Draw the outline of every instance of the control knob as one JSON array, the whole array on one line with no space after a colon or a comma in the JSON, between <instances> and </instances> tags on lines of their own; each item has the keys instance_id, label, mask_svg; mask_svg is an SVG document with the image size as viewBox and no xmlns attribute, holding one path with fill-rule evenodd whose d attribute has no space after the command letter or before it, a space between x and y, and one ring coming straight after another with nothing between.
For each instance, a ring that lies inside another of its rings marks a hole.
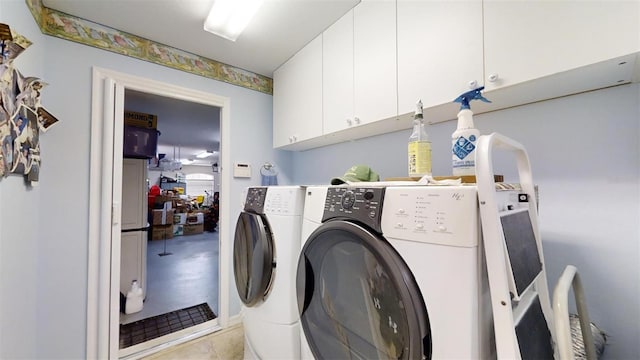
<instances>
[{"instance_id":1,"label":"control knob","mask_svg":"<svg viewBox=\"0 0 640 360\"><path fill-rule=\"evenodd\" d=\"M372 200L374 198L374 194L373 191L366 191L364 194L364 199L367 200Z\"/></svg>"},{"instance_id":2,"label":"control knob","mask_svg":"<svg viewBox=\"0 0 640 360\"><path fill-rule=\"evenodd\" d=\"M355 194L351 191L346 191L343 195L341 200L341 204L343 208L343 209L347 210L352 209L355 203Z\"/></svg>"}]
</instances>

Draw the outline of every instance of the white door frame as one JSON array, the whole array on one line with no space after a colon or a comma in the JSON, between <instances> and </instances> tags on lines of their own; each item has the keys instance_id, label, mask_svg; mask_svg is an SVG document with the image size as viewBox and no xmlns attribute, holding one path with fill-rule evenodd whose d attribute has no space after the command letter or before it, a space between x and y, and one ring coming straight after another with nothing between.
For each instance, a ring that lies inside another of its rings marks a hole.
<instances>
[{"instance_id":1,"label":"white door frame","mask_svg":"<svg viewBox=\"0 0 640 360\"><path fill-rule=\"evenodd\" d=\"M123 112L124 88L221 108L220 121L221 143L221 192L229 195L231 178L225 169L230 169L230 99L217 95L97 67L93 67L91 130L89 220L87 317L87 359L118 359L119 297L120 239L116 234L112 243L112 233L119 233L120 199L115 197L121 193L121 182L112 180L121 178ZM229 242L223 240L229 238L227 226L220 226L219 273L219 316L208 329L199 328L202 333L229 326L229 287L230 247ZM220 219L229 219L228 195L220 198ZM170 340L173 344L185 341L192 337L180 331Z\"/></svg>"}]
</instances>

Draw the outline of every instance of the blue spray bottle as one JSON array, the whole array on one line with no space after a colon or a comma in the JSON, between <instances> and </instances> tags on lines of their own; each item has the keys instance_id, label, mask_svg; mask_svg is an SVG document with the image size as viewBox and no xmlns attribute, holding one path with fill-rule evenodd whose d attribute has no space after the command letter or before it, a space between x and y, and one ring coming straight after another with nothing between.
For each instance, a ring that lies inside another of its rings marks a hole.
<instances>
[{"instance_id":1,"label":"blue spray bottle","mask_svg":"<svg viewBox=\"0 0 640 360\"><path fill-rule=\"evenodd\" d=\"M461 104L460 110L457 116L458 118L457 128L452 135L452 157L453 175L458 176L475 175L475 156L476 142L480 134L478 130L474 128L473 117L473 113L470 109L470 101L475 100L480 100L489 103L491 102L483 97L481 92L485 87L481 87L462 94L453 101Z\"/></svg>"}]
</instances>

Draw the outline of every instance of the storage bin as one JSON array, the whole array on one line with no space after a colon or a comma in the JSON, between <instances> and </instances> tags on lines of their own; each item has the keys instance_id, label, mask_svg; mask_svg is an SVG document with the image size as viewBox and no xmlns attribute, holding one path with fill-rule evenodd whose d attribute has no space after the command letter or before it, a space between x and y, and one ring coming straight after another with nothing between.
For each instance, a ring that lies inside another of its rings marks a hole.
<instances>
[{"instance_id":1,"label":"storage bin","mask_svg":"<svg viewBox=\"0 0 640 360\"><path fill-rule=\"evenodd\" d=\"M141 158L146 159L155 158L157 150L158 131L154 129L143 128L125 125L124 128L123 151L123 156L126 158Z\"/></svg>"}]
</instances>

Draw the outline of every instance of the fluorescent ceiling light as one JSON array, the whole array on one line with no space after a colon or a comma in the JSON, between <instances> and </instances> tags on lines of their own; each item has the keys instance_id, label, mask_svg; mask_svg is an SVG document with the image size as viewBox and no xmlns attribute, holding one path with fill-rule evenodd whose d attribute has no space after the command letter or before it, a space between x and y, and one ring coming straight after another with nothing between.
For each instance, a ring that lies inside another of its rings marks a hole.
<instances>
[{"instance_id":1,"label":"fluorescent ceiling light","mask_svg":"<svg viewBox=\"0 0 640 360\"><path fill-rule=\"evenodd\" d=\"M259 8L262 4L264 0L215 0L204 25L205 30L212 33L232 41L235 41L248 24Z\"/></svg>"},{"instance_id":2,"label":"fluorescent ceiling light","mask_svg":"<svg viewBox=\"0 0 640 360\"><path fill-rule=\"evenodd\" d=\"M206 158L213 155L215 153L212 151L204 151L197 154L196 153L196 158L197 158L201 159Z\"/></svg>"},{"instance_id":3,"label":"fluorescent ceiling light","mask_svg":"<svg viewBox=\"0 0 640 360\"><path fill-rule=\"evenodd\" d=\"M186 165L192 164L195 161L191 159L181 159L180 162L181 164Z\"/></svg>"}]
</instances>

